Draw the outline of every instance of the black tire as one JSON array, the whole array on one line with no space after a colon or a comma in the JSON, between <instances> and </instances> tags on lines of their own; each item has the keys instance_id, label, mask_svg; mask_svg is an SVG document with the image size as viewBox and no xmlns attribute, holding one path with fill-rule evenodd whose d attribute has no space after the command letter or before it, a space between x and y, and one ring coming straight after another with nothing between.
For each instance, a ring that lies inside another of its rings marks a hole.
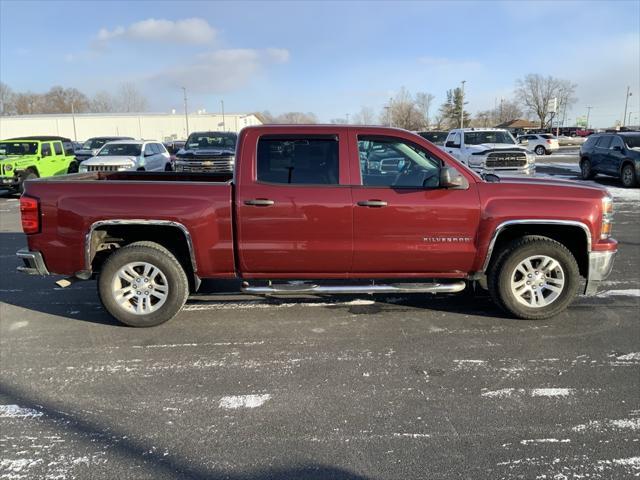
<instances>
[{"instance_id":1,"label":"black tire","mask_svg":"<svg viewBox=\"0 0 640 480\"><path fill-rule=\"evenodd\" d=\"M78 162L74 160L75 161L71 161L67 170L67 174L71 174L78 173L79 171L79 164Z\"/></svg>"},{"instance_id":2,"label":"black tire","mask_svg":"<svg viewBox=\"0 0 640 480\"><path fill-rule=\"evenodd\" d=\"M19 194L25 193L24 192L24 182L30 180L39 178L38 174L34 171L31 169L29 169L19 175L20 179L18 190Z\"/></svg>"},{"instance_id":3,"label":"black tire","mask_svg":"<svg viewBox=\"0 0 640 480\"><path fill-rule=\"evenodd\" d=\"M115 318L124 324L135 327L149 327L161 324L173 318L180 310L188 298L189 292L189 283L184 269L180 263L170 251L156 242L137 242L121 248L109 256L103 265L98 280L98 292L100 300L105 309ZM168 289L166 301L157 310L147 314L135 314L122 307L116 300L113 293L112 286L119 269L131 262L146 262L159 269L166 277Z\"/></svg>"},{"instance_id":4,"label":"black tire","mask_svg":"<svg viewBox=\"0 0 640 480\"><path fill-rule=\"evenodd\" d=\"M507 245L504 252L491 267L488 277L488 285L490 294L495 303L509 313L520 319L537 320L547 319L560 313L572 302L578 290L580 283L580 275L577 263L571 252L562 244L547 237L531 235L517 239ZM550 257L558 262L564 274L564 284L558 297L545 306L535 307L529 307L520 302L511 289L511 282L517 266L526 259L538 255L544 255Z\"/></svg>"},{"instance_id":5,"label":"black tire","mask_svg":"<svg viewBox=\"0 0 640 480\"><path fill-rule=\"evenodd\" d=\"M629 163L624 164L621 170L620 177L622 183L624 187L628 188L632 188L638 186L638 180L635 173L635 169L633 165Z\"/></svg>"},{"instance_id":6,"label":"black tire","mask_svg":"<svg viewBox=\"0 0 640 480\"><path fill-rule=\"evenodd\" d=\"M541 156L546 154L546 150L544 146L541 145L537 145L539 146L535 147L534 151L536 154L537 155Z\"/></svg>"},{"instance_id":7,"label":"black tire","mask_svg":"<svg viewBox=\"0 0 640 480\"><path fill-rule=\"evenodd\" d=\"M593 172L591 163L589 159L585 158L584 158L580 161L580 165L581 177L584 180L589 180L594 178L595 177L595 173Z\"/></svg>"},{"instance_id":8,"label":"black tire","mask_svg":"<svg viewBox=\"0 0 640 480\"><path fill-rule=\"evenodd\" d=\"M168 162L165 166L165 171L173 171L173 170L172 166L170 162Z\"/></svg>"}]
</instances>

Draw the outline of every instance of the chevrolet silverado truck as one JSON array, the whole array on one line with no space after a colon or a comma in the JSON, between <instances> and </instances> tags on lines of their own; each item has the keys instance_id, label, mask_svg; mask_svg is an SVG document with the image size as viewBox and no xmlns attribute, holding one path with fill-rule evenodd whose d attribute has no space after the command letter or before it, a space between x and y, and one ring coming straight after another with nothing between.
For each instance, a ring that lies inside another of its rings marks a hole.
<instances>
[{"instance_id":1,"label":"chevrolet silverado truck","mask_svg":"<svg viewBox=\"0 0 640 480\"><path fill-rule=\"evenodd\" d=\"M20 204L22 225L29 247L16 253L25 263L18 269L29 274L61 274L69 277L58 284L96 277L100 300L110 315L130 326L153 326L173 318L204 279L240 279L244 293L257 295L397 293L457 293L471 284L487 287L495 303L517 318L545 319L564 311L581 287L590 295L610 272L618 244L611 236L613 204L605 189L549 179L481 177L420 136L391 127L315 126L250 126L240 131L234 174L158 172L93 172L27 182ZM396 152L397 172L368 170L361 154L380 150Z\"/></svg>"},{"instance_id":2,"label":"chevrolet silverado truck","mask_svg":"<svg viewBox=\"0 0 640 480\"><path fill-rule=\"evenodd\" d=\"M193 172L226 173L233 172L234 168L237 134L234 132L210 132L195 132L190 134L183 148L176 153L173 163L173 169L178 172Z\"/></svg>"},{"instance_id":3,"label":"chevrolet silverado truck","mask_svg":"<svg viewBox=\"0 0 640 480\"><path fill-rule=\"evenodd\" d=\"M0 141L0 189L4 188L13 193L23 191L23 184L26 180L57 175L67 174L74 162L74 154L71 140L63 137L49 136L32 136L11 139Z\"/></svg>"},{"instance_id":4,"label":"chevrolet silverado truck","mask_svg":"<svg viewBox=\"0 0 640 480\"><path fill-rule=\"evenodd\" d=\"M535 155L522 146L517 145L512 135L506 130L491 128L465 128L450 131L444 144L444 150L465 165L479 173L490 173L498 175L525 175L530 176L535 174Z\"/></svg>"}]
</instances>

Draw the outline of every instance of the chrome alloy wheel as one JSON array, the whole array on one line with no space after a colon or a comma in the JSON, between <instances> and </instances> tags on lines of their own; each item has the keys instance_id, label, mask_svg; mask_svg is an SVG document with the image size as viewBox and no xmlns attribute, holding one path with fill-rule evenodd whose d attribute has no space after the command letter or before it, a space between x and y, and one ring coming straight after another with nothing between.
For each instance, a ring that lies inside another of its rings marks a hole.
<instances>
[{"instance_id":1,"label":"chrome alloy wheel","mask_svg":"<svg viewBox=\"0 0 640 480\"><path fill-rule=\"evenodd\" d=\"M118 270L112 281L112 293L118 305L128 312L139 315L145 315L157 311L166 302L169 291L168 281L165 275L158 267L146 262L132 262L125 265Z\"/></svg>"},{"instance_id":2,"label":"chrome alloy wheel","mask_svg":"<svg viewBox=\"0 0 640 480\"><path fill-rule=\"evenodd\" d=\"M531 256L522 261L514 270L511 275L510 283L512 292L519 303L531 308L539 308L547 306L554 302L563 292L565 284L565 274L559 262L551 257L544 255Z\"/></svg>"}]
</instances>

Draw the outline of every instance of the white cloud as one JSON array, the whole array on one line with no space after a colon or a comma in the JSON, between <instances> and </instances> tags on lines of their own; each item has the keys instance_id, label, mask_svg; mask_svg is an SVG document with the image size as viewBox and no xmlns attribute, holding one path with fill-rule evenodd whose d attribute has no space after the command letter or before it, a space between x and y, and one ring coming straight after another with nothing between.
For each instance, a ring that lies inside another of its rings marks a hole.
<instances>
[{"instance_id":1,"label":"white cloud","mask_svg":"<svg viewBox=\"0 0 640 480\"><path fill-rule=\"evenodd\" d=\"M222 49L197 55L194 60L183 68L178 69L172 68L159 73L150 78L154 82L158 81L173 87L185 87L195 93L218 93L227 92L239 89L247 85L252 79L261 74L265 67L271 64L288 62L289 56L289 50L269 48L267 49Z\"/></svg>"},{"instance_id":2,"label":"white cloud","mask_svg":"<svg viewBox=\"0 0 640 480\"><path fill-rule=\"evenodd\" d=\"M111 30L103 28L99 31L94 41L94 47L103 48L107 46L109 42L120 39L131 41L154 42L186 44L206 44L212 42L215 38L217 33L215 29L209 25L207 21L200 18L191 18L174 21L170 20L149 18L132 24L126 27L119 26Z\"/></svg>"}]
</instances>

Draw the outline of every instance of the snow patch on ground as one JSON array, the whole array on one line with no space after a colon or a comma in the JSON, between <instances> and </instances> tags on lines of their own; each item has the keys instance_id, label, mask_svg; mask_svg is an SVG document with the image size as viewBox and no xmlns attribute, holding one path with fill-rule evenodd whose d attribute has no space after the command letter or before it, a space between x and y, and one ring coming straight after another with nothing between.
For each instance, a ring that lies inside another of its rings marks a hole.
<instances>
[{"instance_id":1,"label":"snow patch on ground","mask_svg":"<svg viewBox=\"0 0 640 480\"><path fill-rule=\"evenodd\" d=\"M432 436L428 434L418 433L393 433L393 437L397 437L418 438L429 438Z\"/></svg>"},{"instance_id":2,"label":"snow patch on ground","mask_svg":"<svg viewBox=\"0 0 640 480\"><path fill-rule=\"evenodd\" d=\"M625 361L632 361L637 360L635 361L640 361L640 352L632 352L634 353L630 353L616 357L616 360Z\"/></svg>"},{"instance_id":3,"label":"snow patch on ground","mask_svg":"<svg viewBox=\"0 0 640 480\"><path fill-rule=\"evenodd\" d=\"M239 395L222 397L219 402L219 407L225 409L252 408L256 408L261 406L271 398L271 394L251 394L249 395Z\"/></svg>"},{"instance_id":4,"label":"snow patch on ground","mask_svg":"<svg viewBox=\"0 0 640 480\"><path fill-rule=\"evenodd\" d=\"M480 396L492 398L504 398L512 396L513 394L528 395L534 397L565 397L573 394L575 389L565 388L539 388L527 390L526 389L504 388L502 389L482 392Z\"/></svg>"},{"instance_id":5,"label":"snow patch on ground","mask_svg":"<svg viewBox=\"0 0 640 480\"><path fill-rule=\"evenodd\" d=\"M606 290L601 292L596 295L599 297L624 296L640 297L640 289L624 289L620 290Z\"/></svg>"},{"instance_id":6,"label":"snow patch on ground","mask_svg":"<svg viewBox=\"0 0 640 480\"><path fill-rule=\"evenodd\" d=\"M531 390L531 396L549 397L568 396L573 393L573 389L567 388L540 388Z\"/></svg>"},{"instance_id":7,"label":"snow patch on ground","mask_svg":"<svg viewBox=\"0 0 640 480\"><path fill-rule=\"evenodd\" d=\"M540 439L522 440L519 442L523 445L526 445L540 443L570 443L570 439L543 438L545 439Z\"/></svg>"},{"instance_id":8,"label":"snow patch on ground","mask_svg":"<svg viewBox=\"0 0 640 480\"><path fill-rule=\"evenodd\" d=\"M594 431L601 431L613 428L614 429L621 429L640 430L640 418L633 418L629 419L623 419L599 421L591 421L586 424L577 425L571 429L575 432Z\"/></svg>"},{"instance_id":9,"label":"snow patch on ground","mask_svg":"<svg viewBox=\"0 0 640 480\"><path fill-rule=\"evenodd\" d=\"M43 416L43 413L37 410L29 408L24 408L14 404L10 404L8 405L0 405L0 417L7 418L35 418Z\"/></svg>"},{"instance_id":10,"label":"snow patch on ground","mask_svg":"<svg viewBox=\"0 0 640 480\"><path fill-rule=\"evenodd\" d=\"M0 470L7 473L2 475L2 478L24 478L23 475L25 475L27 470L43 462L43 459L29 459L25 458L17 459L0 459ZM20 475L13 475L15 474L22 474Z\"/></svg>"}]
</instances>

